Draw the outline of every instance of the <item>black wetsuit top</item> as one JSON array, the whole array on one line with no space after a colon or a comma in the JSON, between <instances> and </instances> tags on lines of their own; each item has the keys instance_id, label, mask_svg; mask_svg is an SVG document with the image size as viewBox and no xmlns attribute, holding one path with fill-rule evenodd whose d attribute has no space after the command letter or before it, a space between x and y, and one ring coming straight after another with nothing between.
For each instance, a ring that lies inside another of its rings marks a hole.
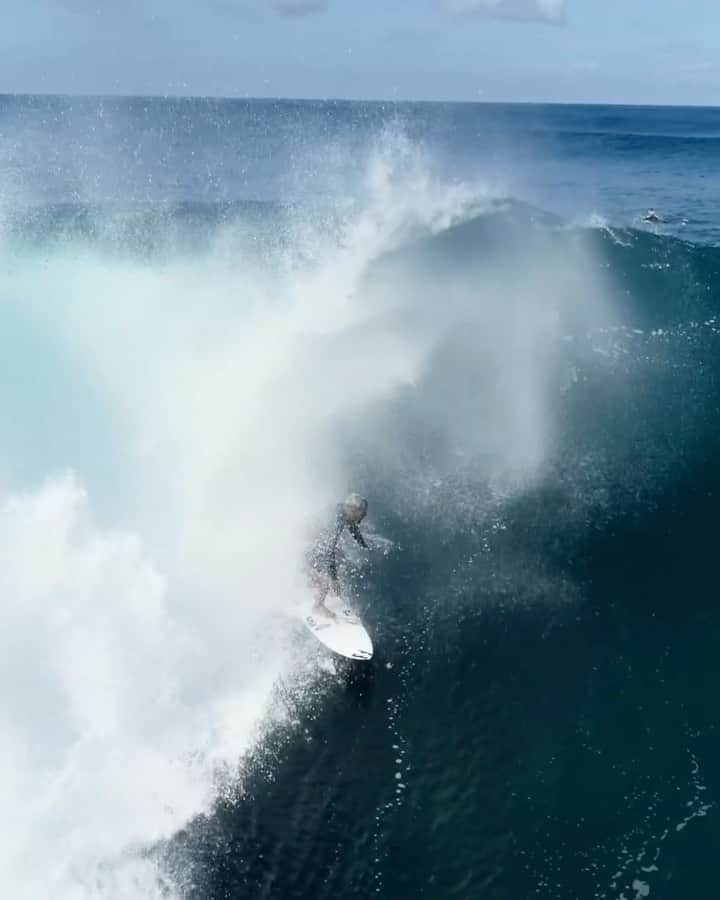
<instances>
[{"instance_id":1,"label":"black wetsuit top","mask_svg":"<svg viewBox=\"0 0 720 900\"><path fill-rule=\"evenodd\" d=\"M329 574L333 581L337 580L337 549L339 541L345 527L358 544L366 549L368 545L359 529L358 524L350 521L346 517L342 505L338 505L333 525L323 530L311 548L308 555L308 561L314 569Z\"/></svg>"}]
</instances>

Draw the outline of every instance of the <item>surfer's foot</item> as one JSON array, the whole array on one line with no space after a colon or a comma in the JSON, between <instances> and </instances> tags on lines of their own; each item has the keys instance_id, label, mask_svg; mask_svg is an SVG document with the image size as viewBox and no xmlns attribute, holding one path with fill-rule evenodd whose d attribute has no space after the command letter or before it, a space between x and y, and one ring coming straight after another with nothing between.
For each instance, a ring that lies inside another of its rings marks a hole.
<instances>
[{"instance_id":1,"label":"surfer's foot","mask_svg":"<svg viewBox=\"0 0 720 900\"><path fill-rule=\"evenodd\" d=\"M315 604L313 607L313 613L320 614L332 619L336 619L337 617L335 613L328 608L323 604Z\"/></svg>"}]
</instances>

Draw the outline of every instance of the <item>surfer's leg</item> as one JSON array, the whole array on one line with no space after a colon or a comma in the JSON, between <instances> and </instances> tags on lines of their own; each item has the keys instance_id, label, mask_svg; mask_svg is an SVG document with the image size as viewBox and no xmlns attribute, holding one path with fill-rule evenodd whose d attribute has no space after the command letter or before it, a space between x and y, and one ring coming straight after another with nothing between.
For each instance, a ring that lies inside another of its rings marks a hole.
<instances>
[{"instance_id":1,"label":"surfer's leg","mask_svg":"<svg viewBox=\"0 0 720 900\"><path fill-rule=\"evenodd\" d=\"M315 606L322 606L329 591L329 579L318 574L318 575L314 580L315 598Z\"/></svg>"},{"instance_id":2,"label":"surfer's leg","mask_svg":"<svg viewBox=\"0 0 720 900\"><path fill-rule=\"evenodd\" d=\"M328 574L315 570L311 570L311 582L315 595L315 601L313 607L313 611L334 618L336 617L334 612L325 605L325 600L332 587L332 580Z\"/></svg>"}]
</instances>

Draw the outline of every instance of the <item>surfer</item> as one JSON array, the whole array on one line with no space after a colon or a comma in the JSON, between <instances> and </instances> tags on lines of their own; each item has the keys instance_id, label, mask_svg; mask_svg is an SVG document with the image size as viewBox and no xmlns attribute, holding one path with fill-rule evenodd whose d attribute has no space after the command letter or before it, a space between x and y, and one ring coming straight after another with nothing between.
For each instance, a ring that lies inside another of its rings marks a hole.
<instances>
[{"instance_id":1,"label":"surfer","mask_svg":"<svg viewBox=\"0 0 720 900\"><path fill-rule=\"evenodd\" d=\"M324 604L328 593L339 595L339 584L337 572L337 554L338 544L343 533L346 529L360 546L367 550L368 546L359 528L359 523L367 516L368 500L355 492L347 497L343 503L338 505L334 521L322 531L309 550L306 557L308 565L311 583L316 595L313 611L335 618L335 614Z\"/></svg>"},{"instance_id":2,"label":"surfer","mask_svg":"<svg viewBox=\"0 0 720 900\"><path fill-rule=\"evenodd\" d=\"M644 221L655 224L661 223L663 220L659 214L655 210L655 209L650 208L643 217Z\"/></svg>"}]
</instances>

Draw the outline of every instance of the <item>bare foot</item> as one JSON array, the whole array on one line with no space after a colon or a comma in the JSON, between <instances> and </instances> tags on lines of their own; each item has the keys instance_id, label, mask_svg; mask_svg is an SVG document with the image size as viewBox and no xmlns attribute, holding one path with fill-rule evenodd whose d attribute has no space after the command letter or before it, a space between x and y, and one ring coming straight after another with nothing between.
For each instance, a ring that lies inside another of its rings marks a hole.
<instances>
[{"instance_id":1,"label":"bare foot","mask_svg":"<svg viewBox=\"0 0 720 900\"><path fill-rule=\"evenodd\" d=\"M338 618L335 613L323 604L313 606L313 613L322 615L334 620Z\"/></svg>"}]
</instances>

